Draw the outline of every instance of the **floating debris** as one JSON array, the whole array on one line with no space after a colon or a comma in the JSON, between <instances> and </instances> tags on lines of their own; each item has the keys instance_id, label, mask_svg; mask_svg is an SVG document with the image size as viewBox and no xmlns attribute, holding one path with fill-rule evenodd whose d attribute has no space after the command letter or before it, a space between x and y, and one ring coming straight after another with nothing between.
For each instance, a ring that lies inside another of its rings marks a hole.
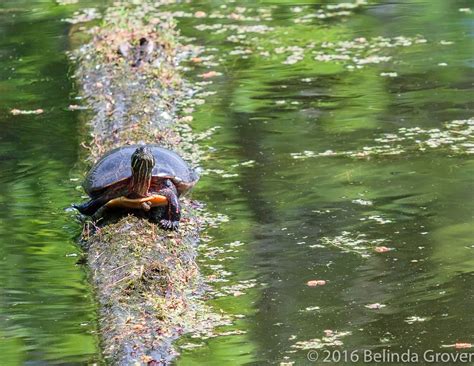
<instances>
[{"instance_id":1,"label":"floating debris","mask_svg":"<svg viewBox=\"0 0 474 366\"><path fill-rule=\"evenodd\" d=\"M255 164L256 163L255 160L248 160L243 162L231 165L231 167L235 168L240 166L247 167L253 167Z\"/></svg>"},{"instance_id":2,"label":"floating debris","mask_svg":"<svg viewBox=\"0 0 474 366\"><path fill-rule=\"evenodd\" d=\"M216 336L224 336L235 335L239 335L246 334L247 332L243 330L235 329L237 330L233 330L222 332L220 332L216 333Z\"/></svg>"},{"instance_id":3,"label":"floating debris","mask_svg":"<svg viewBox=\"0 0 474 366\"><path fill-rule=\"evenodd\" d=\"M393 221L389 219L385 219L379 215L372 215L368 217L368 220L372 220L378 223L384 225L382 224L392 223ZM363 217L361 220L361 221L365 221Z\"/></svg>"},{"instance_id":4,"label":"floating debris","mask_svg":"<svg viewBox=\"0 0 474 366\"><path fill-rule=\"evenodd\" d=\"M303 310L308 312L320 310L320 307L318 306L310 306L312 307L307 307Z\"/></svg>"},{"instance_id":5,"label":"floating debris","mask_svg":"<svg viewBox=\"0 0 474 366\"><path fill-rule=\"evenodd\" d=\"M98 19L102 17L96 8L84 8L84 9L74 12L72 18L67 18L62 21L73 24L83 23Z\"/></svg>"},{"instance_id":6,"label":"floating debris","mask_svg":"<svg viewBox=\"0 0 474 366\"><path fill-rule=\"evenodd\" d=\"M29 115L34 114L36 115L41 114L45 111L43 109L29 110L12 109L10 112L13 115Z\"/></svg>"},{"instance_id":7,"label":"floating debris","mask_svg":"<svg viewBox=\"0 0 474 366\"><path fill-rule=\"evenodd\" d=\"M244 280L240 281L235 284L227 286L223 286L219 289L222 291L226 294L229 295L234 296L235 292L241 294L236 296L239 296L243 294L244 294L243 290L246 290L255 287L257 283L255 279L252 279L248 280Z\"/></svg>"},{"instance_id":8,"label":"floating debris","mask_svg":"<svg viewBox=\"0 0 474 366\"><path fill-rule=\"evenodd\" d=\"M200 77L205 79L210 78L221 75L223 74L215 71L210 71L199 75Z\"/></svg>"},{"instance_id":9,"label":"floating debris","mask_svg":"<svg viewBox=\"0 0 474 366\"><path fill-rule=\"evenodd\" d=\"M291 52L291 54L287 57L285 61L281 62L284 64L289 65L297 64L296 63L304 59L304 53L305 49L301 47L295 46L292 46L284 48L284 52ZM280 53L282 52L277 52Z\"/></svg>"},{"instance_id":10,"label":"floating debris","mask_svg":"<svg viewBox=\"0 0 474 366\"><path fill-rule=\"evenodd\" d=\"M72 111L81 110L85 110L89 108L86 106L74 105L76 104L72 104L68 106L68 110Z\"/></svg>"},{"instance_id":11,"label":"floating debris","mask_svg":"<svg viewBox=\"0 0 474 366\"><path fill-rule=\"evenodd\" d=\"M352 199L352 203L357 204L364 206L372 206L373 204L373 202L369 200L357 199L353 200Z\"/></svg>"},{"instance_id":12,"label":"floating debris","mask_svg":"<svg viewBox=\"0 0 474 366\"><path fill-rule=\"evenodd\" d=\"M391 38L383 37L379 36L368 39L364 37L360 37L350 41L345 40L337 42L322 42L320 46L323 50L319 51L314 51L315 55L314 60L322 62L345 62L349 69L361 68L369 64L378 64L391 61L392 55L375 54L376 52L380 53L393 48L407 47L418 44L423 44L428 41L422 36L410 37L399 36ZM396 77L395 73L384 73L385 76Z\"/></svg>"},{"instance_id":13,"label":"floating debris","mask_svg":"<svg viewBox=\"0 0 474 366\"><path fill-rule=\"evenodd\" d=\"M464 342L456 342L458 343L447 345L442 345L439 347L446 348L464 349L468 349L473 347L473 345L472 343Z\"/></svg>"},{"instance_id":14,"label":"floating debris","mask_svg":"<svg viewBox=\"0 0 474 366\"><path fill-rule=\"evenodd\" d=\"M193 134L193 138L195 142L196 140L200 141L203 140L208 139L213 135L215 134L217 130L221 128L220 126L215 126L197 134Z\"/></svg>"},{"instance_id":15,"label":"floating debris","mask_svg":"<svg viewBox=\"0 0 474 366\"><path fill-rule=\"evenodd\" d=\"M378 310L383 308L387 306L386 305L378 303L374 303L372 304L368 304L364 306L367 308L373 310Z\"/></svg>"},{"instance_id":16,"label":"floating debris","mask_svg":"<svg viewBox=\"0 0 474 366\"><path fill-rule=\"evenodd\" d=\"M291 346L292 348L301 349L299 350L320 349L329 346L342 346L343 344L341 338L345 337L353 333L349 331L344 331L340 332L331 330L324 330L324 336L320 338L316 338L306 341L300 341Z\"/></svg>"},{"instance_id":17,"label":"floating debris","mask_svg":"<svg viewBox=\"0 0 474 366\"><path fill-rule=\"evenodd\" d=\"M350 2L335 4L330 4L326 5L319 9L315 12L311 12L300 17L295 18L294 22L298 24L307 23L311 22L315 19L322 20L330 19L338 17L347 17L353 14L353 11L367 4L366 0L356 0L355 2L349 3ZM295 13L301 13L310 9L312 9L306 6L293 7L292 10Z\"/></svg>"},{"instance_id":18,"label":"floating debris","mask_svg":"<svg viewBox=\"0 0 474 366\"><path fill-rule=\"evenodd\" d=\"M429 319L426 317L412 316L405 319L405 322L409 324L413 324L417 322L423 322Z\"/></svg>"},{"instance_id":19,"label":"floating debris","mask_svg":"<svg viewBox=\"0 0 474 366\"><path fill-rule=\"evenodd\" d=\"M56 3L59 5L70 5L75 4L79 2L79 0L56 0Z\"/></svg>"},{"instance_id":20,"label":"floating debris","mask_svg":"<svg viewBox=\"0 0 474 366\"><path fill-rule=\"evenodd\" d=\"M326 285L327 282L324 280L311 280L307 282L307 286L309 287L313 287L322 286Z\"/></svg>"},{"instance_id":21,"label":"floating debris","mask_svg":"<svg viewBox=\"0 0 474 366\"><path fill-rule=\"evenodd\" d=\"M338 9L352 10L357 8L363 5L367 5L367 1L363 0L356 0L355 2L351 3L346 3L330 4L326 5L326 8L330 10L340 10Z\"/></svg>"},{"instance_id":22,"label":"floating debris","mask_svg":"<svg viewBox=\"0 0 474 366\"><path fill-rule=\"evenodd\" d=\"M380 76L387 77L389 77L394 78L398 76L397 72L382 72L381 71Z\"/></svg>"},{"instance_id":23,"label":"floating debris","mask_svg":"<svg viewBox=\"0 0 474 366\"><path fill-rule=\"evenodd\" d=\"M343 231L341 235L330 238L328 237L324 237L320 239L321 243L325 246L332 246L342 250L343 252L354 253L359 255L363 257L369 257L374 247L378 246L386 241L386 239L368 239L366 234L358 233L360 234L355 235L347 231Z\"/></svg>"},{"instance_id":24,"label":"floating debris","mask_svg":"<svg viewBox=\"0 0 474 366\"><path fill-rule=\"evenodd\" d=\"M230 243L224 244L224 246L235 247L243 246L245 243L242 242L237 240L237 241L232 242Z\"/></svg>"},{"instance_id":25,"label":"floating debris","mask_svg":"<svg viewBox=\"0 0 474 366\"><path fill-rule=\"evenodd\" d=\"M198 18L203 18L207 16L207 14L203 11L196 11L194 14L195 17Z\"/></svg>"},{"instance_id":26,"label":"floating debris","mask_svg":"<svg viewBox=\"0 0 474 366\"><path fill-rule=\"evenodd\" d=\"M290 155L295 159L303 159L317 156L317 154L315 152L307 150L304 151L300 153L291 153Z\"/></svg>"},{"instance_id":27,"label":"floating debris","mask_svg":"<svg viewBox=\"0 0 474 366\"><path fill-rule=\"evenodd\" d=\"M206 344L202 343L187 343L180 346L181 349L186 350L194 349L203 347Z\"/></svg>"},{"instance_id":28,"label":"floating debris","mask_svg":"<svg viewBox=\"0 0 474 366\"><path fill-rule=\"evenodd\" d=\"M374 248L374 251L378 253L385 253L391 251L392 249L385 246L378 246Z\"/></svg>"},{"instance_id":29,"label":"floating debris","mask_svg":"<svg viewBox=\"0 0 474 366\"><path fill-rule=\"evenodd\" d=\"M400 127L396 133L385 133L373 140L380 145L370 146L364 146L361 150L336 152L331 149L321 153L306 150L299 153L290 153L290 156L295 159L301 159L330 156L340 156L356 158L364 158L380 156L399 155L409 151L416 151L423 152L435 149L449 149L449 153L464 154L474 154L474 117L464 120L455 120L444 124L443 128L436 128L426 129L418 127Z\"/></svg>"}]
</instances>

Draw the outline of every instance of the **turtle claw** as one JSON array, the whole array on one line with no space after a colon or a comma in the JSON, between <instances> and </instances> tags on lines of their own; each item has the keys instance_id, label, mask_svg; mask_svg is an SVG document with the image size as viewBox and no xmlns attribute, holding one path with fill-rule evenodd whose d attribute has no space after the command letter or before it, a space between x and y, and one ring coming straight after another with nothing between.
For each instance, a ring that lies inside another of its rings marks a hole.
<instances>
[{"instance_id":1,"label":"turtle claw","mask_svg":"<svg viewBox=\"0 0 474 366\"><path fill-rule=\"evenodd\" d=\"M179 221L175 221L163 219L161 220L160 221L160 225L163 229L177 231L179 226Z\"/></svg>"},{"instance_id":2,"label":"turtle claw","mask_svg":"<svg viewBox=\"0 0 474 366\"><path fill-rule=\"evenodd\" d=\"M141 204L141 208L145 211L150 211L151 207L151 204L148 202L142 202Z\"/></svg>"}]
</instances>

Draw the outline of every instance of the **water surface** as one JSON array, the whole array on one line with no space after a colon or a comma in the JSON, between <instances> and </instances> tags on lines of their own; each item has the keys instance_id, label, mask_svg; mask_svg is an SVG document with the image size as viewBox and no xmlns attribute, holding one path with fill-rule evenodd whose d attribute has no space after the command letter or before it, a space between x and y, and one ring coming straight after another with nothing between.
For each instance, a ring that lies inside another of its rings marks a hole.
<instances>
[{"instance_id":1,"label":"water surface","mask_svg":"<svg viewBox=\"0 0 474 366\"><path fill-rule=\"evenodd\" d=\"M212 306L235 316L235 325L216 331L226 335L204 339L189 337L179 342L181 353L177 365L310 364L307 349L353 351L424 352L429 349L454 352L455 343L472 343L473 269L473 179L472 16L469 1L373 1L356 7L329 1L309 2L190 2L160 9L175 12L184 42L203 46L203 54L189 63L185 76L203 88L196 96L193 127L198 133L219 126L203 145L209 151L204 174L193 196L206 203L210 211L227 215L228 222L208 231L201 245L200 268L213 288ZM66 57L69 26L60 20L87 3L63 7L44 1L10 1L1 3L0 106L0 197L3 209L0 214L1 344L3 364L87 364L98 360L94 305L74 241L81 227L64 208L80 197L75 181L80 135L76 113L66 109L75 102ZM10 109L44 110L43 114L11 116ZM326 281L320 286L307 286L312 279Z\"/></svg>"},{"instance_id":2,"label":"water surface","mask_svg":"<svg viewBox=\"0 0 474 366\"><path fill-rule=\"evenodd\" d=\"M0 5L0 198L1 206L0 221L0 365L86 364L98 359L98 352L95 321L95 306L83 267L76 264L81 254L74 241L80 231L80 224L75 222L73 214L65 212L70 203L78 199L81 193L74 188L79 183L70 181L70 174L77 162L79 142L76 112L67 111L68 105L76 103L73 98L72 81L68 79L69 67L65 52L69 46L68 30L70 26L60 20L70 15L64 8L51 1L3 1ZM43 109L43 114L11 115L11 109L28 110Z\"/></svg>"},{"instance_id":3,"label":"water surface","mask_svg":"<svg viewBox=\"0 0 474 366\"><path fill-rule=\"evenodd\" d=\"M261 4L217 2L207 6L199 2L173 9L186 42L201 44L205 51L189 65L188 77L202 85L203 94L196 96L208 101L195 109L193 126L198 130L220 126L205 144L209 149L208 172L194 193L214 211L226 214L230 221L211 233L212 240L203 246L201 265L218 294L212 305L238 316L235 326L224 331L243 333L207 339L186 339L183 346L200 345L194 350L185 350L176 364L277 364L285 362L308 365L308 348L323 350L415 352L421 356L426 350L454 352L455 343L473 342L471 308L473 304L474 243L473 238L473 119L472 20L467 1L397 2L376 1L354 8L331 6L337 2L266 2ZM325 280L324 286L311 287L306 284L312 280Z\"/></svg>"}]
</instances>

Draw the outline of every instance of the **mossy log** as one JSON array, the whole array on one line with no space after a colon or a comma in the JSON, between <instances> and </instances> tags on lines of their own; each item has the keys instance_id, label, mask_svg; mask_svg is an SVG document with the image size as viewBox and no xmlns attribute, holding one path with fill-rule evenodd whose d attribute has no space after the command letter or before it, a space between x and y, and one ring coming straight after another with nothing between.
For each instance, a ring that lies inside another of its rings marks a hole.
<instances>
[{"instance_id":1,"label":"mossy log","mask_svg":"<svg viewBox=\"0 0 474 366\"><path fill-rule=\"evenodd\" d=\"M114 220L86 221L82 241L85 247L87 263L99 304L99 323L104 356L108 363L116 365L167 364L175 355L171 342L184 332L204 330L215 324L218 317L210 313L198 296L202 288L199 270L195 262L198 236L202 221L193 211L191 199L184 198L182 202L182 221L178 232L165 231L138 215L126 215ZM90 165L111 148L134 143L157 143L177 151L193 164L199 160L199 149L190 142L189 130L178 117L178 105L184 101L187 90L176 68L179 59L191 50L177 44L171 21L144 21L148 10L141 5L132 6L116 3L106 11L103 24L88 30L93 39L73 53L76 64L76 79L81 93L90 106L91 113L85 113L91 138L85 145Z\"/></svg>"}]
</instances>

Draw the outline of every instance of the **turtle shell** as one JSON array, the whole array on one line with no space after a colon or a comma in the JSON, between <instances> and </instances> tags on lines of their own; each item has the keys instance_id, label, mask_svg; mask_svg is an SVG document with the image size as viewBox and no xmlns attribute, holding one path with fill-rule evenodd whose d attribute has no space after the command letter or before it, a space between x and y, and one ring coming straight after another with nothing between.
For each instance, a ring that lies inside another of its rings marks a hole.
<instances>
[{"instance_id":1,"label":"turtle shell","mask_svg":"<svg viewBox=\"0 0 474 366\"><path fill-rule=\"evenodd\" d=\"M91 169L86 177L83 185L86 192L92 197L96 196L108 188L113 189L114 185L130 178L132 174L131 165L131 157L137 148L144 145L128 145L110 151L101 158ZM155 158L155 165L152 173L152 177L166 178L171 179L176 186L180 194L184 193L192 187L200 177L177 153L155 145L146 145Z\"/></svg>"}]
</instances>

